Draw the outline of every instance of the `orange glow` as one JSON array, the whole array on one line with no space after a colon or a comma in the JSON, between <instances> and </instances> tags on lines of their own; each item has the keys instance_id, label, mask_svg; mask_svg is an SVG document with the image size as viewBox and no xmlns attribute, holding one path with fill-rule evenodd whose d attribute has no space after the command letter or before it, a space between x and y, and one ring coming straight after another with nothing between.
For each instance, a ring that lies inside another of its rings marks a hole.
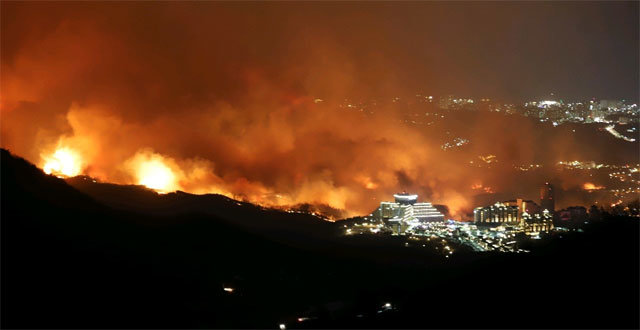
<instances>
[{"instance_id":1,"label":"orange glow","mask_svg":"<svg viewBox=\"0 0 640 330\"><path fill-rule=\"evenodd\" d=\"M146 162L140 165L139 176L139 184L144 185L148 187L156 190L160 190L164 191L170 189L173 184L174 176L170 169L165 165L161 162L156 160L151 160L153 161Z\"/></svg>"},{"instance_id":2,"label":"orange glow","mask_svg":"<svg viewBox=\"0 0 640 330\"><path fill-rule=\"evenodd\" d=\"M82 161L78 153L71 149L66 147L62 147L57 149L53 154L44 158L44 162L43 171L47 174L53 174L59 176L75 176L81 174L82 170Z\"/></svg>"},{"instance_id":3,"label":"orange glow","mask_svg":"<svg viewBox=\"0 0 640 330\"><path fill-rule=\"evenodd\" d=\"M147 152L137 153L129 162L129 167L133 170L133 174L136 179L136 183L155 190L161 193L165 193L177 190L178 188L176 175L166 160L160 155Z\"/></svg>"},{"instance_id":4,"label":"orange glow","mask_svg":"<svg viewBox=\"0 0 640 330\"><path fill-rule=\"evenodd\" d=\"M471 186L472 191L473 190L481 190L485 192L486 193L494 193L494 190L489 186L484 186L481 184L475 184Z\"/></svg>"},{"instance_id":5,"label":"orange glow","mask_svg":"<svg viewBox=\"0 0 640 330\"><path fill-rule=\"evenodd\" d=\"M491 154L490 155L484 156L479 156L477 157L483 161L488 164L497 162L497 159L495 155Z\"/></svg>"},{"instance_id":6,"label":"orange glow","mask_svg":"<svg viewBox=\"0 0 640 330\"><path fill-rule=\"evenodd\" d=\"M418 195L419 201L448 206L450 215L469 220L475 207L497 197L511 198L536 190L539 184L554 177L565 192L576 187L582 192L601 189L593 184L582 186L586 180L607 183L593 172L545 169L524 173L513 170L513 164L552 164L561 159L593 159L595 145L565 136L565 130L518 115L507 116L489 111L504 96L497 86L491 103L472 104L476 111L441 111L440 92L420 89L440 85L439 71L451 86L464 85L464 71L434 68L433 75L412 68L408 75L396 70L406 54L374 32L359 45L350 45L323 25L298 30L298 20L286 20L266 40L250 11L208 6L219 19L204 19L200 6L182 7L176 17L169 8L154 10L142 25L126 6L52 4L51 17L37 5L3 4L3 30L10 34L3 52L0 106L0 145L52 174L67 176L84 174L104 182L127 185L140 184L162 193L178 190L196 194L219 194L265 207L292 209L308 204L311 210L340 217L370 214L383 201L393 200L393 194L403 191ZM558 198L557 207L580 204L591 205L600 194L595 193ZM636 167L628 150L638 143L602 150L620 156L620 164ZM457 138L472 141L459 150L442 150L442 142ZM173 20L189 22L176 31L174 24L163 24ZM158 26L158 39L149 34L148 26ZM387 54L372 52L368 48L393 50ZM369 26L353 22L355 28L371 31ZM250 52L243 44L265 47ZM220 26L234 26L223 33L216 33ZM117 17L119 25L102 18ZM233 45L221 52L218 45Z\"/></svg>"},{"instance_id":7,"label":"orange glow","mask_svg":"<svg viewBox=\"0 0 640 330\"><path fill-rule=\"evenodd\" d=\"M356 177L356 181L360 183L365 188L369 190L372 190L378 188L378 184L372 181L370 177L363 175Z\"/></svg>"},{"instance_id":8,"label":"orange glow","mask_svg":"<svg viewBox=\"0 0 640 330\"><path fill-rule=\"evenodd\" d=\"M600 186L598 186L592 183L588 182L583 184L583 189L588 191L604 189L606 187Z\"/></svg>"}]
</instances>

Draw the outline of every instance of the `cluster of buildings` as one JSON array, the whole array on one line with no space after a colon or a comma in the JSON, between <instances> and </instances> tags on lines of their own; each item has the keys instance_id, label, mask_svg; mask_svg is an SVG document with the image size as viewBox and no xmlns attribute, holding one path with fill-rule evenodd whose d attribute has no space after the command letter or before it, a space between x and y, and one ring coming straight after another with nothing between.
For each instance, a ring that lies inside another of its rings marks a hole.
<instances>
[{"instance_id":1,"label":"cluster of buildings","mask_svg":"<svg viewBox=\"0 0 640 330\"><path fill-rule=\"evenodd\" d=\"M550 232L554 227L553 223L554 203L554 192L552 184L546 183L540 190L540 205L530 200L518 199L500 202L487 206L474 208L474 225L481 227L492 227L503 226L532 235L537 235L542 232ZM372 220L382 228L388 230L397 235L409 234L422 231L427 227L434 227L432 223L440 223L445 222L445 216L430 203L426 202L418 202L418 195L402 193L394 195L394 202L381 202L379 207L371 214Z\"/></svg>"},{"instance_id":2,"label":"cluster of buildings","mask_svg":"<svg viewBox=\"0 0 640 330\"><path fill-rule=\"evenodd\" d=\"M427 240L435 238L440 239L451 240L461 244L465 244L477 251L487 251L496 250L508 252L519 252L515 243L515 236L525 234L532 238L539 238L541 233L548 233L554 230L554 190L551 184L547 183L540 188L540 204L530 200L518 199L505 201L482 207L477 207L474 211L474 222L459 222L451 220L445 220L445 215L430 203L426 202L418 202L418 195L414 194L400 193L394 195L394 201L384 201L363 223L359 223L347 229L347 234L388 232L393 235L405 235L415 239L423 236ZM560 215L564 217L572 217L576 214L582 214L583 209L568 210Z\"/></svg>"},{"instance_id":3,"label":"cluster of buildings","mask_svg":"<svg viewBox=\"0 0 640 330\"><path fill-rule=\"evenodd\" d=\"M477 224L503 224L507 225L518 226L526 232L531 233L548 232L553 229L553 216L555 207L555 203L553 186L547 182L540 190L540 206L533 201L520 199L498 202L493 205L474 209L474 222Z\"/></svg>"},{"instance_id":4,"label":"cluster of buildings","mask_svg":"<svg viewBox=\"0 0 640 330\"><path fill-rule=\"evenodd\" d=\"M541 121L548 121L552 122L556 125L569 122L580 123L616 123L624 125L635 122L640 114L637 104L631 104L622 100L593 100L581 102L566 103L562 101L550 100L537 101L527 102L520 107L516 107L516 111L527 117L537 118Z\"/></svg>"},{"instance_id":5,"label":"cluster of buildings","mask_svg":"<svg viewBox=\"0 0 640 330\"><path fill-rule=\"evenodd\" d=\"M399 105L414 104L423 104L439 113L431 113L436 117L444 118L444 113L452 111L485 111L501 113L508 115L520 115L537 119L543 122L552 122L556 126L565 123L608 123L626 125L640 122L640 109L637 104L624 100L599 99L584 100L573 102L566 102L553 94L549 95L549 99L538 100L521 103L506 103L486 98L472 98L449 95L436 96L432 95L416 94L414 99L402 99L395 97L390 100L392 104ZM346 99L338 106L347 110L355 110L367 114L373 114L378 106L388 102L389 100L354 101ZM316 99L316 104L323 101ZM417 124L416 120L411 123ZM425 115L429 116L429 111Z\"/></svg>"},{"instance_id":6,"label":"cluster of buildings","mask_svg":"<svg viewBox=\"0 0 640 330\"><path fill-rule=\"evenodd\" d=\"M551 94L552 99L526 102L522 104L509 104L493 101L487 98L477 99L458 97L451 95L440 96L436 103L437 107L444 110L487 110L493 112L501 112L507 114L517 114L555 123L557 125L568 122L581 123L611 123L626 124L637 122L640 115L640 110L637 104L633 104L624 100L591 100L575 102L567 102L557 99ZM429 95L428 103L433 103L434 97ZM416 95L420 99L423 95Z\"/></svg>"},{"instance_id":7,"label":"cluster of buildings","mask_svg":"<svg viewBox=\"0 0 640 330\"><path fill-rule=\"evenodd\" d=\"M555 207L554 190L552 185L548 182L540 188L540 206L533 201L520 199L498 202L493 205L474 209L474 222L477 224L494 224L516 227L528 234L533 235L537 235L541 232L549 232L554 229L553 220L553 216Z\"/></svg>"},{"instance_id":8,"label":"cluster of buildings","mask_svg":"<svg viewBox=\"0 0 640 330\"><path fill-rule=\"evenodd\" d=\"M540 187L540 199L538 203L531 200L517 199L498 202L494 204L475 208L472 222L462 222L445 219L445 214L432 204L427 202L418 202L418 195L404 193L394 194L394 201L385 201L380 203L379 207L361 222L355 223L351 226L345 225L347 235L371 233L375 234L380 233L407 236L410 242L416 241L424 247L432 242L452 242L465 245L477 251L528 252L519 248L518 241L527 237L535 239L553 231L566 231L578 229L593 218L598 218L598 212L605 212L594 205L588 210L580 205L555 211L554 186L548 182ZM640 204L636 202L627 206L617 205L619 213L639 217Z\"/></svg>"}]
</instances>

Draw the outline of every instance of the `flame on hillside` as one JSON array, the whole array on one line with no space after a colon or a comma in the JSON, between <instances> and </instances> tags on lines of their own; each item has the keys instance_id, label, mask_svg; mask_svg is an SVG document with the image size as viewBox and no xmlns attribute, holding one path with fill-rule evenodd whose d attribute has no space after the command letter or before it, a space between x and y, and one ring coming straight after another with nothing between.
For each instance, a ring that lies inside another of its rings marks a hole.
<instances>
[{"instance_id":1,"label":"flame on hillside","mask_svg":"<svg viewBox=\"0 0 640 330\"><path fill-rule=\"evenodd\" d=\"M77 152L67 147L60 147L51 154L42 157L43 159L43 163L42 167L44 172L47 174L51 174L63 177L75 176L81 174L83 169L83 161Z\"/></svg>"}]
</instances>

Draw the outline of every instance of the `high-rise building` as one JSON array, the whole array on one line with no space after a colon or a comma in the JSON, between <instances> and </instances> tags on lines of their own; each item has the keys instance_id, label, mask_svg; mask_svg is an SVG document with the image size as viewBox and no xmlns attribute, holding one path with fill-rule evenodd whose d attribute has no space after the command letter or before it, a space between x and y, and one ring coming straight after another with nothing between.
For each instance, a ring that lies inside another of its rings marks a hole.
<instances>
[{"instance_id":1,"label":"high-rise building","mask_svg":"<svg viewBox=\"0 0 640 330\"><path fill-rule=\"evenodd\" d=\"M534 202L532 200L517 199L513 200L509 200L502 203L508 206L514 206L518 208L517 219L518 222L522 222L523 218L523 213L533 214L541 211L540 207Z\"/></svg>"},{"instance_id":2,"label":"high-rise building","mask_svg":"<svg viewBox=\"0 0 640 330\"><path fill-rule=\"evenodd\" d=\"M508 201L495 203L494 205L487 206L474 209L474 220L476 224L494 224L518 226L527 233L531 233L548 232L553 229L552 214L547 210L542 210L532 200L516 199Z\"/></svg>"},{"instance_id":3,"label":"high-rise building","mask_svg":"<svg viewBox=\"0 0 640 330\"><path fill-rule=\"evenodd\" d=\"M552 214L553 214L555 205L554 196L554 190L553 185L552 185L548 182L546 182L540 189L540 206L542 210L547 210Z\"/></svg>"},{"instance_id":4,"label":"high-rise building","mask_svg":"<svg viewBox=\"0 0 640 330\"><path fill-rule=\"evenodd\" d=\"M544 209L542 212L531 215L527 213L523 213L523 217L522 226L526 233L532 234L536 234L542 232L550 232L554 228L553 221L553 216L548 210Z\"/></svg>"},{"instance_id":5,"label":"high-rise building","mask_svg":"<svg viewBox=\"0 0 640 330\"><path fill-rule=\"evenodd\" d=\"M519 222L519 218L518 214L519 212L518 206L513 206L498 202L493 205L485 207L479 207L474 210L474 221L477 223L510 223L515 224Z\"/></svg>"},{"instance_id":6,"label":"high-rise building","mask_svg":"<svg viewBox=\"0 0 640 330\"><path fill-rule=\"evenodd\" d=\"M434 208L431 203L417 203L418 195L402 193L394 195L395 202L382 202L375 213L379 219L392 229L394 233L402 233L411 225L425 222L444 221L444 215Z\"/></svg>"}]
</instances>

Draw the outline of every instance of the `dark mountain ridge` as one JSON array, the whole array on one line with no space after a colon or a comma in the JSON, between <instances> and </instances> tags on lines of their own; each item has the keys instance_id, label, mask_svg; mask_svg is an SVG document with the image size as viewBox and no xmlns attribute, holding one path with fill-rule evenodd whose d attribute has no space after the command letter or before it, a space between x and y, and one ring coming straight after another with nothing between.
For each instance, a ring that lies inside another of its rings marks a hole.
<instances>
[{"instance_id":1,"label":"dark mountain ridge","mask_svg":"<svg viewBox=\"0 0 640 330\"><path fill-rule=\"evenodd\" d=\"M526 255L459 253L448 259L418 247L406 248L402 237L344 237L292 226L289 230L281 229L288 220L305 219L305 226L333 229L334 224L307 215L268 210L217 196L151 195L137 190L126 194L134 207L146 203L168 210L163 212L107 205L95 195L84 194L60 179L46 175L36 167L2 149L1 160L2 328L273 328L284 321L288 328L503 328L512 327L557 328L638 328L638 219L612 218L585 227L585 234L568 234L565 238L548 242ZM95 189L121 192L128 187L91 186ZM376 312L388 301L394 309L381 313ZM223 286L235 288L233 294L222 290ZM175 203L173 211L160 202ZM301 323L295 319L302 316L311 318Z\"/></svg>"},{"instance_id":2,"label":"dark mountain ridge","mask_svg":"<svg viewBox=\"0 0 640 330\"><path fill-rule=\"evenodd\" d=\"M214 194L195 195L180 191L164 194L159 194L152 190L142 186L130 185L122 185L97 182L86 176L78 176L64 180L71 186L103 204L115 209L133 212L146 215L171 217L189 214L198 214L215 217L221 220L253 232L284 240L289 240L304 236L303 243L310 243L310 239L326 239L335 235L338 226L317 216L301 213L290 213L281 210L266 208L250 203L234 200L225 196Z\"/></svg>"}]
</instances>

